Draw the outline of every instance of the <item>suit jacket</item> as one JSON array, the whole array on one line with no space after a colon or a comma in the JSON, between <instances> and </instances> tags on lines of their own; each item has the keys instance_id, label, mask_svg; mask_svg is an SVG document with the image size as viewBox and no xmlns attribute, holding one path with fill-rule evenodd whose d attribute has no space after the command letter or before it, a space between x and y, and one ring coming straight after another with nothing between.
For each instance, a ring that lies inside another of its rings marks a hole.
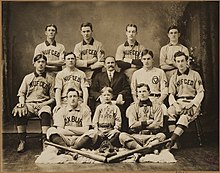
<instances>
[{"instance_id":1,"label":"suit jacket","mask_svg":"<svg viewBox=\"0 0 220 173\"><path fill-rule=\"evenodd\" d=\"M95 99L95 100L99 97L101 93L100 92L102 88L107 86L112 88L113 92L113 100L117 100L116 99L118 95L118 94L122 94L124 100L129 97L131 97L131 93L130 86L128 82L127 76L124 73L115 71L113 77L112 81L111 83L109 79L106 71L97 74L92 81L92 84L90 89L90 93Z\"/></svg>"}]
</instances>

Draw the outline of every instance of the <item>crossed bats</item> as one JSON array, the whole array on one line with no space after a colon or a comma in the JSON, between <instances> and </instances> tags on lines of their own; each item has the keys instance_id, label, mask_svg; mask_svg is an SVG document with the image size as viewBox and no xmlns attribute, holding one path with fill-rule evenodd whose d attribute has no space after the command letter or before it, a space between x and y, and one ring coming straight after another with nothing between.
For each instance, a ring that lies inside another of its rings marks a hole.
<instances>
[{"instance_id":1,"label":"crossed bats","mask_svg":"<svg viewBox=\"0 0 220 173\"><path fill-rule=\"evenodd\" d=\"M71 148L72 147L67 147L50 142L46 141L45 140L45 144L53 146L58 148L63 149L70 152L76 153L88 158L98 161L106 163L113 163L126 159L126 157L131 155L135 153L149 153L153 151L153 149L155 149L165 145L167 143L171 141L171 139L170 138L163 141L153 145L149 147L150 146L146 146L141 148L130 150L126 152L120 153L117 154L112 156L113 155L107 155L105 156L92 153L94 152L87 151L83 151Z\"/></svg>"}]
</instances>

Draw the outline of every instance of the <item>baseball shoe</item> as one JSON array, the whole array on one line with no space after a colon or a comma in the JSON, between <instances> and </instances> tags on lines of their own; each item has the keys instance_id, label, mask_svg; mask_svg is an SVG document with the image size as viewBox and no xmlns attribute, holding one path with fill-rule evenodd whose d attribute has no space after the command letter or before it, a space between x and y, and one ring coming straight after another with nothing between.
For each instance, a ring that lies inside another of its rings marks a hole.
<instances>
[{"instance_id":1,"label":"baseball shoe","mask_svg":"<svg viewBox=\"0 0 220 173\"><path fill-rule=\"evenodd\" d=\"M18 147L17 150L18 153L22 153L25 152L26 148L26 142L22 140L21 139Z\"/></svg>"},{"instance_id":2,"label":"baseball shoe","mask_svg":"<svg viewBox=\"0 0 220 173\"><path fill-rule=\"evenodd\" d=\"M106 151L112 153L110 152L114 152L114 148L110 141L108 140L104 140L101 144L99 150L100 153L104 153Z\"/></svg>"}]
</instances>

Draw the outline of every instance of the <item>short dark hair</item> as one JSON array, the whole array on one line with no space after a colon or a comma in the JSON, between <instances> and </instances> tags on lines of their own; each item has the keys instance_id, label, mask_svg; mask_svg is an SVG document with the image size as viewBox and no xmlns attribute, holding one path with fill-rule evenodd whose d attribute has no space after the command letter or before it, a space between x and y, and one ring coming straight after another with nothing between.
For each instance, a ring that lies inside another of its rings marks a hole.
<instances>
[{"instance_id":1,"label":"short dark hair","mask_svg":"<svg viewBox=\"0 0 220 173\"><path fill-rule=\"evenodd\" d=\"M150 92L150 88L148 84L142 83L141 83L137 85L137 89L145 86L146 87L147 87L148 92Z\"/></svg>"},{"instance_id":2,"label":"short dark hair","mask_svg":"<svg viewBox=\"0 0 220 173\"><path fill-rule=\"evenodd\" d=\"M47 26L46 24L45 31L47 31L47 28L50 27L54 27L57 33L57 26L53 24L48 24Z\"/></svg>"},{"instance_id":3,"label":"short dark hair","mask_svg":"<svg viewBox=\"0 0 220 173\"><path fill-rule=\"evenodd\" d=\"M79 97L79 92L73 88L69 88L67 91L67 96L68 94L68 93L72 91L72 92L76 92L78 97Z\"/></svg>"},{"instance_id":4,"label":"short dark hair","mask_svg":"<svg viewBox=\"0 0 220 173\"><path fill-rule=\"evenodd\" d=\"M45 55L41 54L37 54L33 59L33 63L37 61L42 58L47 62L47 57Z\"/></svg>"},{"instance_id":5,"label":"short dark hair","mask_svg":"<svg viewBox=\"0 0 220 173\"><path fill-rule=\"evenodd\" d=\"M101 90L101 94L105 92L106 91L112 94L113 92L112 88L110 87L105 86L105 88L104 86Z\"/></svg>"},{"instance_id":6,"label":"short dark hair","mask_svg":"<svg viewBox=\"0 0 220 173\"><path fill-rule=\"evenodd\" d=\"M72 55L70 54L74 55L75 59L76 57L76 55L72 52L67 52L64 54L64 59L67 57L65 56Z\"/></svg>"},{"instance_id":7,"label":"short dark hair","mask_svg":"<svg viewBox=\"0 0 220 173\"><path fill-rule=\"evenodd\" d=\"M179 51L175 53L174 56L174 61L176 61L176 57L183 56L184 56L187 62L189 57L183 52Z\"/></svg>"},{"instance_id":8,"label":"short dark hair","mask_svg":"<svg viewBox=\"0 0 220 173\"><path fill-rule=\"evenodd\" d=\"M149 54L153 59L154 55L153 52L151 50L145 49L143 50L141 55L143 56Z\"/></svg>"},{"instance_id":9,"label":"short dark hair","mask_svg":"<svg viewBox=\"0 0 220 173\"><path fill-rule=\"evenodd\" d=\"M91 23L89 22L85 22L81 24L80 29L81 31L82 27L90 27L91 29L91 31L93 31L93 27Z\"/></svg>"},{"instance_id":10,"label":"short dark hair","mask_svg":"<svg viewBox=\"0 0 220 173\"><path fill-rule=\"evenodd\" d=\"M176 25L172 25L168 28L167 33L169 33L169 31L173 29L177 29L180 34L180 30L178 26Z\"/></svg>"},{"instance_id":11,"label":"short dark hair","mask_svg":"<svg viewBox=\"0 0 220 173\"><path fill-rule=\"evenodd\" d=\"M106 56L104 60L106 61L106 59L111 57L112 58L113 58L115 62L116 60L114 56Z\"/></svg>"},{"instance_id":12,"label":"short dark hair","mask_svg":"<svg viewBox=\"0 0 220 173\"><path fill-rule=\"evenodd\" d=\"M127 24L126 29L127 32L127 28L130 27L134 27L136 30L137 33L137 26L134 24Z\"/></svg>"}]
</instances>

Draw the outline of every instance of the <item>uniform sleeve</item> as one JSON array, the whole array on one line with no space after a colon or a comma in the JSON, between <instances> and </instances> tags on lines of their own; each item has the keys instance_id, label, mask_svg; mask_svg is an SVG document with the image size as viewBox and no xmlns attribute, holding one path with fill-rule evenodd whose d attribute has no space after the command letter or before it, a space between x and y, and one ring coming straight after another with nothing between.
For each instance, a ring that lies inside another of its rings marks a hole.
<instances>
[{"instance_id":1,"label":"uniform sleeve","mask_svg":"<svg viewBox=\"0 0 220 173\"><path fill-rule=\"evenodd\" d=\"M87 67L87 62L82 60L81 53L81 43L77 43L79 44L76 44L74 49L74 53L76 56L76 67Z\"/></svg>"},{"instance_id":2,"label":"uniform sleeve","mask_svg":"<svg viewBox=\"0 0 220 173\"><path fill-rule=\"evenodd\" d=\"M55 98L54 85L55 87L55 78L53 77L51 77L50 82L50 88L49 92L50 98Z\"/></svg>"},{"instance_id":3,"label":"uniform sleeve","mask_svg":"<svg viewBox=\"0 0 220 173\"><path fill-rule=\"evenodd\" d=\"M187 47L184 46L182 51L186 54L185 55L189 56L189 52Z\"/></svg>"},{"instance_id":4,"label":"uniform sleeve","mask_svg":"<svg viewBox=\"0 0 220 173\"><path fill-rule=\"evenodd\" d=\"M85 73L83 71L81 82L81 88L88 88L89 87L89 83L87 82Z\"/></svg>"},{"instance_id":5,"label":"uniform sleeve","mask_svg":"<svg viewBox=\"0 0 220 173\"><path fill-rule=\"evenodd\" d=\"M169 93L174 95L175 96L177 90L176 89L175 83L176 81L175 82L176 77L175 73L174 75L172 75L170 80L169 83Z\"/></svg>"},{"instance_id":6,"label":"uniform sleeve","mask_svg":"<svg viewBox=\"0 0 220 173\"><path fill-rule=\"evenodd\" d=\"M27 79L28 81L27 76L25 76L19 89L18 92L17 96L24 96L25 97L27 93L28 87Z\"/></svg>"},{"instance_id":7,"label":"uniform sleeve","mask_svg":"<svg viewBox=\"0 0 220 173\"><path fill-rule=\"evenodd\" d=\"M115 105L116 109L115 107L116 110L115 123L114 129L116 129L120 130L121 129L121 125L122 121L121 114L119 107Z\"/></svg>"},{"instance_id":8,"label":"uniform sleeve","mask_svg":"<svg viewBox=\"0 0 220 173\"><path fill-rule=\"evenodd\" d=\"M120 45L117 49L115 59L116 57L116 61L119 60L123 60L124 58L124 56L123 45Z\"/></svg>"},{"instance_id":9,"label":"uniform sleeve","mask_svg":"<svg viewBox=\"0 0 220 173\"><path fill-rule=\"evenodd\" d=\"M204 97L204 88L203 86L201 77L197 71L195 74L195 82L196 80L195 85L196 93L197 93L195 97L192 101L194 104L195 105L198 107L201 103Z\"/></svg>"},{"instance_id":10,"label":"uniform sleeve","mask_svg":"<svg viewBox=\"0 0 220 173\"><path fill-rule=\"evenodd\" d=\"M64 128L65 124L64 119L65 109L63 108L59 109L53 116L54 126L60 127Z\"/></svg>"},{"instance_id":11,"label":"uniform sleeve","mask_svg":"<svg viewBox=\"0 0 220 173\"><path fill-rule=\"evenodd\" d=\"M161 81L160 88L161 94L167 95L168 93L168 83L166 75L164 71L162 69L161 71Z\"/></svg>"},{"instance_id":12,"label":"uniform sleeve","mask_svg":"<svg viewBox=\"0 0 220 173\"><path fill-rule=\"evenodd\" d=\"M91 125L91 112L90 108L86 105L84 105L83 108L84 112L83 110L83 114L82 125L83 127Z\"/></svg>"},{"instance_id":13,"label":"uniform sleeve","mask_svg":"<svg viewBox=\"0 0 220 173\"><path fill-rule=\"evenodd\" d=\"M161 105L156 104L154 105L153 106L153 115L154 113L153 117L154 115L154 119L152 125L153 126L158 126L163 127L163 112L161 106Z\"/></svg>"},{"instance_id":14,"label":"uniform sleeve","mask_svg":"<svg viewBox=\"0 0 220 173\"><path fill-rule=\"evenodd\" d=\"M131 93L132 95L136 95L137 79L136 75L137 76L136 74L138 73L134 72L132 76L131 83Z\"/></svg>"},{"instance_id":15,"label":"uniform sleeve","mask_svg":"<svg viewBox=\"0 0 220 173\"><path fill-rule=\"evenodd\" d=\"M60 50L60 54L59 59L60 60L64 61L64 57L65 49L64 45L62 45Z\"/></svg>"},{"instance_id":16,"label":"uniform sleeve","mask_svg":"<svg viewBox=\"0 0 220 173\"><path fill-rule=\"evenodd\" d=\"M60 72L56 75L55 82L55 87L53 88L57 89L61 89L62 91L63 86L62 73L62 71Z\"/></svg>"},{"instance_id":17,"label":"uniform sleeve","mask_svg":"<svg viewBox=\"0 0 220 173\"><path fill-rule=\"evenodd\" d=\"M166 48L163 46L160 51L160 68L162 65L166 65L166 62L167 57L166 53L167 55Z\"/></svg>"},{"instance_id":18,"label":"uniform sleeve","mask_svg":"<svg viewBox=\"0 0 220 173\"><path fill-rule=\"evenodd\" d=\"M134 104L130 106L129 106L127 110L126 111L126 117L128 118L128 122L129 126L130 127L136 123L137 121L138 123L137 119L137 115L135 114L137 114L135 110L135 105Z\"/></svg>"},{"instance_id":19,"label":"uniform sleeve","mask_svg":"<svg viewBox=\"0 0 220 173\"><path fill-rule=\"evenodd\" d=\"M97 126L99 121L100 112L101 108L101 105L98 105L96 108L93 119L92 124L95 126Z\"/></svg>"}]
</instances>

